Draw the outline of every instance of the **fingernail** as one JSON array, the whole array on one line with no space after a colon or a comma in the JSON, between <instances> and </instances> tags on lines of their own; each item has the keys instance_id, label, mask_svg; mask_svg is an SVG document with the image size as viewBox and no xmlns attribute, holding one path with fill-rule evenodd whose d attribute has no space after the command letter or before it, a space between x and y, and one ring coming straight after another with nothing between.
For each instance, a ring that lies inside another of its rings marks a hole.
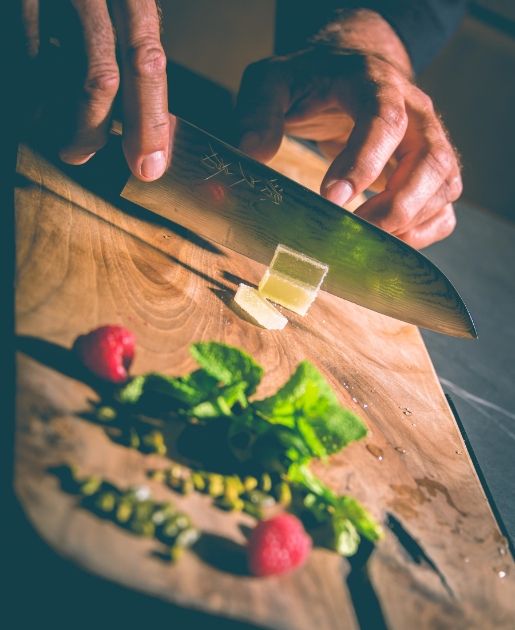
<instances>
[{"instance_id":1,"label":"fingernail","mask_svg":"<svg viewBox=\"0 0 515 630\"><path fill-rule=\"evenodd\" d=\"M254 132L247 132L241 137L239 145L241 150L247 153L251 153L261 145L261 137L258 133Z\"/></svg>"},{"instance_id":2,"label":"fingernail","mask_svg":"<svg viewBox=\"0 0 515 630\"><path fill-rule=\"evenodd\" d=\"M68 155L65 151L61 151L59 154L60 159L64 162L76 166L84 164L95 155L95 152L87 154L79 155Z\"/></svg>"},{"instance_id":3,"label":"fingernail","mask_svg":"<svg viewBox=\"0 0 515 630\"><path fill-rule=\"evenodd\" d=\"M166 156L164 151L158 151L146 156L142 161L140 168L141 175L147 179L157 179L163 174L166 168Z\"/></svg>"},{"instance_id":4,"label":"fingernail","mask_svg":"<svg viewBox=\"0 0 515 630\"><path fill-rule=\"evenodd\" d=\"M334 180L325 186L325 197L329 200L338 205L343 206L352 196L354 191L352 186L347 180Z\"/></svg>"}]
</instances>

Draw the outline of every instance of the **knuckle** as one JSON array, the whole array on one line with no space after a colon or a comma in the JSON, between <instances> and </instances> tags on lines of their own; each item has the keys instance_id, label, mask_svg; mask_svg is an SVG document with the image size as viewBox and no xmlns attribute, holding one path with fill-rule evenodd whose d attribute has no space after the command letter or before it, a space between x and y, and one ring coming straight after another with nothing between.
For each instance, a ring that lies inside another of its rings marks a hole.
<instances>
[{"instance_id":1,"label":"knuckle","mask_svg":"<svg viewBox=\"0 0 515 630\"><path fill-rule=\"evenodd\" d=\"M395 229L399 230L403 230L407 228L411 222L412 218L412 213L409 206L404 199L399 199L394 202L392 209L392 219L395 223Z\"/></svg>"},{"instance_id":2,"label":"knuckle","mask_svg":"<svg viewBox=\"0 0 515 630\"><path fill-rule=\"evenodd\" d=\"M433 171L442 179L446 179L449 172L454 167L454 156L451 149L443 144L435 144L429 148L425 155L425 160Z\"/></svg>"},{"instance_id":3,"label":"knuckle","mask_svg":"<svg viewBox=\"0 0 515 630\"><path fill-rule=\"evenodd\" d=\"M119 71L117 66L115 64L107 66L91 68L84 84L84 91L88 97L93 100L104 98L114 98L118 90L120 81Z\"/></svg>"},{"instance_id":4,"label":"knuckle","mask_svg":"<svg viewBox=\"0 0 515 630\"><path fill-rule=\"evenodd\" d=\"M460 174L455 175L446 181L446 196L448 201L454 201L458 199L461 195L463 191L463 185L462 180Z\"/></svg>"},{"instance_id":5,"label":"knuckle","mask_svg":"<svg viewBox=\"0 0 515 630\"><path fill-rule=\"evenodd\" d=\"M388 231L393 232L393 231L403 233L411 223L413 214L408 203L403 197L398 196L392 200L390 212L384 218L382 227Z\"/></svg>"},{"instance_id":6,"label":"knuckle","mask_svg":"<svg viewBox=\"0 0 515 630\"><path fill-rule=\"evenodd\" d=\"M419 89L415 87L416 93L416 98L419 110L427 116L436 116L436 115L432 98L426 93Z\"/></svg>"},{"instance_id":7,"label":"knuckle","mask_svg":"<svg viewBox=\"0 0 515 630\"><path fill-rule=\"evenodd\" d=\"M386 126L397 134L405 131L408 123L408 119L406 111L404 107L401 103L385 100L379 100L377 109L376 116L381 119Z\"/></svg>"},{"instance_id":8,"label":"knuckle","mask_svg":"<svg viewBox=\"0 0 515 630\"><path fill-rule=\"evenodd\" d=\"M128 59L131 70L134 75L143 78L148 78L161 77L166 71L166 56L160 43L155 41L145 41L131 47L128 52Z\"/></svg>"}]
</instances>

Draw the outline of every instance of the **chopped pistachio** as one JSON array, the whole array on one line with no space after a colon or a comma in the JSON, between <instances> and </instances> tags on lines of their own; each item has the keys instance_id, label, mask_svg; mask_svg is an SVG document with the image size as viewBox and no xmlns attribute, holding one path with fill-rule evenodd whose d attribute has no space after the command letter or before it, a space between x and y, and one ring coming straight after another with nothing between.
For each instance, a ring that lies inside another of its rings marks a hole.
<instances>
[{"instance_id":1,"label":"chopped pistachio","mask_svg":"<svg viewBox=\"0 0 515 630\"><path fill-rule=\"evenodd\" d=\"M116 516L115 514L116 521L123 524L129 521L133 513L133 502L128 499L123 499L119 501L116 510Z\"/></svg>"},{"instance_id":2,"label":"chopped pistachio","mask_svg":"<svg viewBox=\"0 0 515 630\"><path fill-rule=\"evenodd\" d=\"M160 531L162 537L171 542L175 540L176 536L178 535L181 530L177 523L174 519L167 519L162 526Z\"/></svg>"},{"instance_id":3,"label":"chopped pistachio","mask_svg":"<svg viewBox=\"0 0 515 630\"><path fill-rule=\"evenodd\" d=\"M269 492L272 488L272 481L270 476L268 473L264 473L261 475L260 484L260 488L265 492Z\"/></svg>"},{"instance_id":4,"label":"chopped pistachio","mask_svg":"<svg viewBox=\"0 0 515 630\"><path fill-rule=\"evenodd\" d=\"M141 442L140 437L137 432L133 427L130 428L129 437L129 446L135 449L139 449Z\"/></svg>"},{"instance_id":5,"label":"chopped pistachio","mask_svg":"<svg viewBox=\"0 0 515 630\"><path fill-rule=\"evenodd\" d=\"M98 408L96 412L96 418L100 421L105 422L109 422L117 418L117 413L114 408L109 406L103 405Z\"/></svg>"},{"instance_id":6,"label":"chopped pistachio","mask_svg":"<svg viewBox=\"0 0 515 630\"><path fill-rule=\"evenodd\" d=\"M222 475L214 473L210 473L208 476L208 492L210 496L215 498L224 494L224 479Z\"/></svg>"},{"instance_id":7,"label":"chopped pistachio","mask_svg":"<svg viewBox=\"0 0 515 630\"><path fill-rule=\"evenodd\" d=\"M117 499L115 493L111 491L103 491L97 495L95 502L95 507L100 511L107 514L112 512L116 505Z\"/></svg>"},{"instance_id":8,"label":"chopped pistachio","mask_svg":"<svg viewBox=\"0 0 515 630\"><path fill-rule=\"evenodd\" d=\"M143 436L143 445L145 448L145 450L162 455L166 454L167 449L162 432L157 430L151 430Z\"/></svg>"},{"instance_id":9,"label":"chopped pistachio","mask_svg":"<svg viewBox=\"0 0 515 630\"><path fill-rule=\"evenodd\" d=\"M242 482L238 476L234 475L225 477L224 482L224 497L229 501L236 501L244 489Z\"/></svg>"},{"instance_id":10,"label":"chopped pistachio","mask_svg":"<svg viewBox=\"0 0 515 630\"><path fill-rule=\"evenodd\" d=\"M179 488L178 488L181 493L185 495L189 494L193 492L195 488L194 483L191 477L186 477L181 480L181 483Z\"/></svg>"},{"instance_id":11,"label":"chopped pistachio","mask_svg":"<svg viewBox=\"0 0 515 630\"><path fill-rule=\"evenodd\" d=\"M159 469L148 472L148 475L151 480L158 482L164 482L166 478L166 471L163 469Z\"/></svg>"},{"instance_id":12,"label":"chopped pistachio","mask_svg":"<svg viewBox=\"0 0 515 630\"><path fill-rule=\"evenodd\" d=\"M287 482L281 480L274 488L274 493L278 502L285 507L289 507L292 501L292 494L290 486Z\"/></svg>"},{"instance_id":13,"label":"chopped pistachio","mask_svg":"<svg viewBox=\"0 0 515 630\"><path fill-rule=\"evenodd\" d=\"M175 562L184 554L185 549L186 548L175 545L174 545L170 547L170 561L174 563Z\"/></svg>"},{"instance_id":14,"label":"chopped pistachio","mask_svg":"<svg viewBox=\"0 0 515 630\"><path fill-rule=\"evenodd\" d=\"M166 480L169 486L174 489L178 489L180 487L182 480L186 475L185 469L181 466L177 465L172 465L166 472Z\"/></svg>"},{"instance_id":15,"label":"chopped pistachio","mask_svg":"<svg viewBox=\"0 0 515 630\"><path fill-rule=\"evenodd\" d=\"M192 546L198 539L200 535L199 531L195 528L190 526L182 530L178 535L175 541L175 546L186 548Z\"/></svg>"},{"instance_id":16,"label":"chopped pistachio","mask_svg":"<svg viewBox=\"0 0 515 630\"><path fill-rule=\"evenodd\" d=\"M217 497L215 501L216 506L227 511L242 511L245 505L244 501L240 498L236 497L232 499L225 496Z\"/></svg>"},{"instance_id":17,"label":"chopped pistachio","mask_svg":"<svg viewBox=\"0 0 515 630\"><path fill-rule=\"evenodd\" d=\"M136 501L134 504L134 510L133 519L140 522L146 522L151 520L154 510L154 502L151 500L144 500L142 501Z\"/></svg>"},{"instance_id":18,"label":"chopped pistachio","mask_svg":"<svg viewBox=\"0 0 515 630\"><path fill-rule=\"evenodd\" d=\"M264 515L264 510L258 505L254 504L249 501L245 501L242 511L258 519L262 519Z\"/></svg>"},{"instance_id":19,"label":"chopped pistachio","mask_svg":"<svg viewBox=\"0 0 515 630\"><path fill-rule=\"evenodd\" d=\"M198 472L194 472L191 477L195 490L202 492L206 489L206 479L205 477L202 473Z\"/></svg>"},{"instance_id":20,"label":"chopped pistachio","mask_svg":"<svg viewBox=\"0 0 515 630\"><path fill-rule=\"evenodd\" d=\"M91 496L97 492L102 484L102 479L98 476L94 475L86 478L79 482L79 489L80 493L84 496Z\"/></svg>"},{"instance_id":21,"label":"chopped pistachio","mask_svg":"<svg viewBox=\"0 0 515 630\"><path fill-rule=\"evenodd\" d=\"M155 534L155 524L151 521L141 521L136 519L130 522L130 528L132 532L138 535L149 537L153 537Z\"/></svg>"},{"instance_id":22,"label":"chopped pistachio","mask_svg":"<svg viewBox=\"0 0 515 630\"><path fill-rule=\"evenodd\" d=\"M162 526L161 531L162 536L170 540L174 540L182 530L189 528L191 525L191 521L187 515L183 513L179 512L172 516L167 519Z\"/></svg>"},{"instance_id":23,"label":"chopped pistachio","mask_svg":"<svg viewBox=\"0 0 515 630\"><path fill-rule=\"evenodd\" d=\"M145 501L149 499L151 495L150 488L144 485L133 487L130 491L133 495L136 501Z\"/></svg>"},{"instance_id":24,"label":"chopped pistachio","mask_svg":"<svg viewBox=\"0 0 515 630\"><path fill-rule=\"evenodd\" d=\"M258 484L258 480L256 477L250 476L246 476L243 481L243 484L245 492L249 492L257 488Z\"/></svg>"},{"instance_id":25,"label":"chopped pistachio","mask_svg":"<svg viewBox=\"0 0 515 630\"><path fill-rule=\"evenodd\" d=\"M176 511L174 507L171 503L157 503L154 507L154 511L152 515L152 520L156 525L160 525L164 523L168 519L175 515Z\"/></svg>"},{"instance_id":26,"label":"chopped pistachio","mask_svg":"<svg viewBox=\"0 0 515 630\"><path fill-rule=\"evenodd\" d=\"M265 508L273 506L276 502L274 497L260 490L254 490L246 494L247 495L249 502L260 507Z\"/></svg>"}]
</instances>

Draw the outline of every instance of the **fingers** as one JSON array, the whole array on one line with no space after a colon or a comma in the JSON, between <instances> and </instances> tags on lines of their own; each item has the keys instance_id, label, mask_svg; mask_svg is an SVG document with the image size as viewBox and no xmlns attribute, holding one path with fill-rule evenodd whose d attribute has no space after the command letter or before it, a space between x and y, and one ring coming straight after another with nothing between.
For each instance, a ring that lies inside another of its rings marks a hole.
<instances>
[{"instance_id":1,"label":"fingers","mask_svg":"<svg viewBox=\"0 0 515 630\"><path fill-rule=\"evenodd\" d=\"M158 11L154 0L113 0L112 4L113 16L120 44L122 73L122 97L124 124L124 134L123 143L125 156L133 174L143 181L151 181L160 177L166 169L169 159L170 137L170 120L168 109L166 70L166 57L160 41L160 28Z\"/></svg>"},{"instance_id":2,"label":"fingers","mask_svg":"<svg viewBox=\"0 0 515 630\"><path fill-rule=\"evenodd\" d=\"M26 48L27 53L30 58L34 58L38 55L40 43L39 22L39 0L22 0L22 16L23 26L25 34Z\"/></svg>"},{"instance_id":3,"label":"fingers","mask_svg":"<svg viewBox=\"0 0 515 630\"><path fill-rule=\"evenodd\" d=\"M343 205L368 187L378 178L405 135L408 119L403 99L399 91L389 87L382 87L376 94L372 104L358 114L355 125L346 147L334 160L325 176L321 186L321 194L338 205Z\"/></svg>"},{"instance_id":4,"label":"fingers","mask_svg":"<svg viewBox=\"0 0 515 630\"><path fill-rule=\"evenodd\" d=\"M458 199L462 191L462 184L458 159L434 110L430 99L414 86L406 99L409 124L397 151L398 163L387 183L385 190L369 200L358 209L356 214L382 228L397 235L414 234L413 230L418 230L424 236L417 236L416 241L428 245L432 228L435 232L435 240L440 240L443 222L435 218L441 215L441 209ZM446 217L451 215L448 209ZM449 221L445 225L449 228Z\"/></svg>"},{"instance_id":5,"label":"fingers","mask_svg":"<svg viewBox=\"0 0 515 630\"><path fill-rule=\"evenodd\" d=\"M105 0L74 0L74 4L82 24L87 62L87 73L79 103L73 136L67 145L61 149L60 156L63 161L77 165L85 162L106 143L110 114L119 84L119 74L115 52L115 41L111 22Z\"/></svg>"},{"instance_id":6,"label":"fingers","mask_svg":"<svg viewBox=\"0 0 515 630\"><path fill-rule=\"evenodd\" d=\"M437 173L435 165L435 160L426 158L417 153L406 156L401 160L386 185L385 189L370 199L357 210L356 214L383 229L395 234L400 233L425 220L448 203L458 199L462 190L461 176L453 168L448 175Z\"/></svg>"},{"instance_id":7,"label":"fingers","mask_svg":"<svg viewBox=\"0 0 515 630\"><path fill-rule=\"evenodd\" d=\"M269 161L278 151L284 132L284 118L290 103L290 93L288 79L282 72L279 64L265 60L249 66L244 73L238 97L236 110L241 134L240 139L240 149L261 161Z\"/></svg>"},{"instance_id":8,"label":"fingers","mask_svg":"<svg viewBox=\"0 0 515 630\"><path fill-rule=\"evenodd\" d=\"M456 225L456 216L452 204L448 204L429 219L403 233L396 235L413 247L420 249L430 245L449 236L453 231Z\"/></svg>"}]
</instances>

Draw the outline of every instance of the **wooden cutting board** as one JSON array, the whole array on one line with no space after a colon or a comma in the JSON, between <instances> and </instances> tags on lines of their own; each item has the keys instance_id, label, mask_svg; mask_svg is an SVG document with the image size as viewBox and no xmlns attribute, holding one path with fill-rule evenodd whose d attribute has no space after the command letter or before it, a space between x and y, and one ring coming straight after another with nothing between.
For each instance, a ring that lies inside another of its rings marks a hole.
<instances>
[{"instance_id":1,"label":"wooden cutting board","mask_svg":"<svg viewBox=\"0 0 515 630\"><path fill-rule=\"evenodd\" d=\"M21 145L18 158L19 187L16 192L17 247L18 412L16 450L16 493L39 534L60 554L91 572L174 603L277 629L395 628L513 628L515 624L515 586L512 559L485 497L418 330L323 293L305 318L293 315L283 332L268 332L238 317L229 304L237 282L258 283L263 267L233 252L218 248L186 230L119 199L113 204L80 184L30 148ZM133 374L155 369L177 375L193 368L187 345L196 340L218 340L245 348L265 367L266 375L258 394L265 395L283 383L300 360L309 359L326 375L343 403L360 415L369 427L369 436L315 469L335 490L357 496L385 526L386 536L365 563L361 554L351 562L327 551L316 549L303 569L281 578L255 579L232 569L228 558L241 555L245 539L240 526L253 525L251 517L220 512L201 496L180 497L157 482L148 482L146 471L165 464L164 458L115 445L101 427L82 417L97 394L70 370L69 349L77 335L104 323L121 323L135 332L138 344ZM212 542L215 552L189 551L175 566L158 559L159 542L134 536L80 508L73 496L64 493L52 469L63 464L76 465L83 475L97 473L121 487L146 482L156 498L169 499L185 509ZM286 143L273 166L316 190L324 171L324 162L302 147Z\"/></svg>"}]
</instances>

